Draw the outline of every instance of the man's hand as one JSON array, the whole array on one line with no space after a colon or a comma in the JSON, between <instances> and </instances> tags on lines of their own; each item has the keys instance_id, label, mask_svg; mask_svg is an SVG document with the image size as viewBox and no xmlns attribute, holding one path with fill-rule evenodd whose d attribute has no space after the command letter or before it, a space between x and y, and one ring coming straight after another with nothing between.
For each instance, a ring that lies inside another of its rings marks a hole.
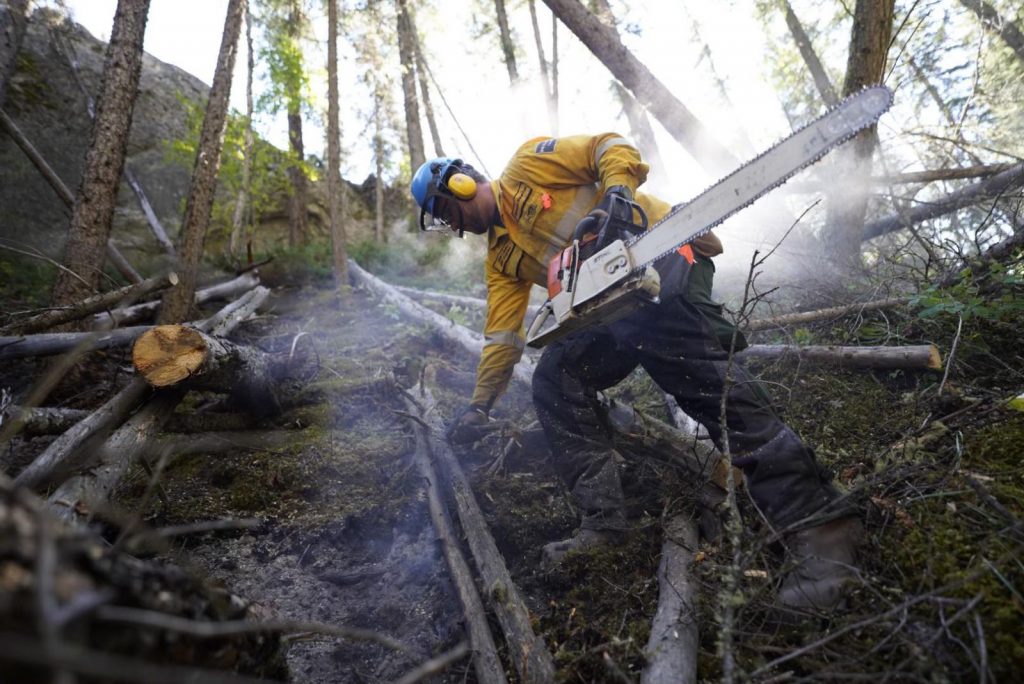
<instances>
[{"instance_id":1,"label":"man's hand","mask_svg":"<svg viewBox=\"0 0 1024 684\"><path fill-rule=\"evenodd\" d=\"M599 204L595 208L592 213L600 211L606 214L610 214L614 218L630 223L633 221L633 214L631 206L623 202L616 202L615 199L620 198L631 202L633 199L633 193L626 185L618 185L608 188Z\"/></svg>"},{"instance_id":2,"label":"man's hand","mask_svg":"<svg viewBox=\"0 0 1024 684\"><path fill-rule=\"evenodd\" d=\"M587 235L596 235L608 215L632 225L633 220L632 199L632 192L625 185L618 185L610 188L606 191L600 203L591 210L576 226L573 235L573 240L579 240L583 246L579 255L584 261L606 245L599 245L591 239L587 239ZM624 199L630 203L615 200Z\"/></svg>"},{"instance_id":3,"label":"man's hand","mask_svg":"<svg viewBox=\"0 0 1024 684\"><path fill-rule=\"evenodd\" d=\"M490 431L488 412L482 407L470 405L462 410L452 421L447 429L446 436L449 442L453 444L468 444L479 440Z\"/></svg>"}]
</instances>

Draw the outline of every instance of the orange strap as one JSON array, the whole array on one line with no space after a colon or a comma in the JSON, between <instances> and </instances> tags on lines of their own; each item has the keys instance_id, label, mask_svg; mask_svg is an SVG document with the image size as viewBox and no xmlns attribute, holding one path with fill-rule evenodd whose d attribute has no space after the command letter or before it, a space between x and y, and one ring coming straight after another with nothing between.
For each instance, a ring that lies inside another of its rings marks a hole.
<instances>
[{"instance_id":1,"label":"orange strap","mask_svg":"<svg viewBox=\"0 0 1024 684\"><path fill-rule=\"evenodd\" d=\"M689 243L684 245L677 249L677 252L686 259L689 264L692 265L695 263L695 256L692 247Z\"/></svg>"}]
</instances>

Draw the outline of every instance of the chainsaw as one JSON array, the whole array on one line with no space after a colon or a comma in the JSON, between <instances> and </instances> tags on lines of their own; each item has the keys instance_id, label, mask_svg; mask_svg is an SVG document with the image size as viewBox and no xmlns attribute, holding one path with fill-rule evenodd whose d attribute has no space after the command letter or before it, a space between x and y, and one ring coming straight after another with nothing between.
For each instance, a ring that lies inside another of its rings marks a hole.
<instances>
[{"instance_id":1,"label":"chainsaw","mask_svg":"<svg viewBox=\"0 0 1024 684\"><path fill-rule=\"evenodd\" d=\"M527 345L539 348L579 330L616 321L640 307L659 303L660 278L653 265L658 259L690 243L776 187L876 121L891 105L893 93L883 86L873 86L852 95L815 120L740 167L690 201L674 206L664 218L650 226L640 206L622 197L612 196L609 214L598 223L583 221L574 233L571 243L551 260L548 267L548 299L534 317L527 334ZM639 224L617 217L639 215Z\"/></svg>"}]
</instances>

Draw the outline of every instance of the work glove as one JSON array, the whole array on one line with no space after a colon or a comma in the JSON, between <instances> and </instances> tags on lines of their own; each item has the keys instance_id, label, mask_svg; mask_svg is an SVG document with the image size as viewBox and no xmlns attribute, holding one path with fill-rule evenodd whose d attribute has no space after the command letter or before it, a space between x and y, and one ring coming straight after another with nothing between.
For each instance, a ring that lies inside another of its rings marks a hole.
<instances>
[{"instance_id":1,"label":"work glove","mask_svg":"<svg viewBox=\"0 0 1024 684\"><path fill-rule=\"evenodd\" d=\"M485 407L470 404L461 411L452 421L449 425L446 434L447 440L453 444L468 444L479 440L490 431L488 412Z\"/></svg>"},{"instance_id":2,"label":"work glove","mask_svg":"<svg viewBox=\"0 0 1024 684\"><path fill-rule=\"evenodd\" d=\"M592 239L587 238L591 235L596 235L608 215L631 224L633 220L633 213L631 205L615 201L615 197L632 201L632 193L627 186L619 185L608 188L602 199L577 225L574 230L573 239L581 242L580 258L584 260L588 258L605 246ZM612 235L604 240L609 242Z\"/></svg>"},{"instance_id":3,"label":"work glove","mask_svg":"<svg viewBox=\"0 0 1024 684\"><path fill-rule=\"evenodd\" d=\"M616 185L607 189L601 201L591 213L597 212L601 212L612 215L612 217L629 223L633 223L633 213L630 205L614 201L614 198L621 198L629 201L633 201L633 193L627 186L621 185Z\"/></svg>"}]
</instances>

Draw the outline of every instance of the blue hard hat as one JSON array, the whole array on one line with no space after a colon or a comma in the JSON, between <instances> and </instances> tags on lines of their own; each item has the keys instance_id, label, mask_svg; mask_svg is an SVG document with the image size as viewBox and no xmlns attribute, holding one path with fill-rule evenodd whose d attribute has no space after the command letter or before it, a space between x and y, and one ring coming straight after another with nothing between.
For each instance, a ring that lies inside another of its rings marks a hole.
<instances>
[{"instance_id":1,"label":"blue hard hat","mask_svg":"<svg viewBox=\"0 0 1024 684\"><path fill-rule=\"evenodd\" d=\"M444 180L453 167L460 168L463 164L461 159L446 157L438 157L424 162L416 172L412 179L410 190L418 206L426 213L431 213L436 195L443 192Z\"/></svg>"},{"instance_id":2,"label":"blue hard hat","mask_svg":"<svg viewBox=\"0 0 1024 684\"><path fill-rule=\"evenodd\" d=\"M454 199L455 195L448 186L449 179L458 174L473 168L460 159L448 157L437 157L423 163L413 176L410 189L414 199L420 208L419 225L421 230L428 230L424 219L429 214L432 218L430 222L433 225L447 225L447 221L438 221L434 214L435 206L435 200L438 195ZM456 208L458 212L458 221L457 226L451 226L457 230L459 237L463 236L462 214L456 203Z\"/></svg>"}]
</instances>

